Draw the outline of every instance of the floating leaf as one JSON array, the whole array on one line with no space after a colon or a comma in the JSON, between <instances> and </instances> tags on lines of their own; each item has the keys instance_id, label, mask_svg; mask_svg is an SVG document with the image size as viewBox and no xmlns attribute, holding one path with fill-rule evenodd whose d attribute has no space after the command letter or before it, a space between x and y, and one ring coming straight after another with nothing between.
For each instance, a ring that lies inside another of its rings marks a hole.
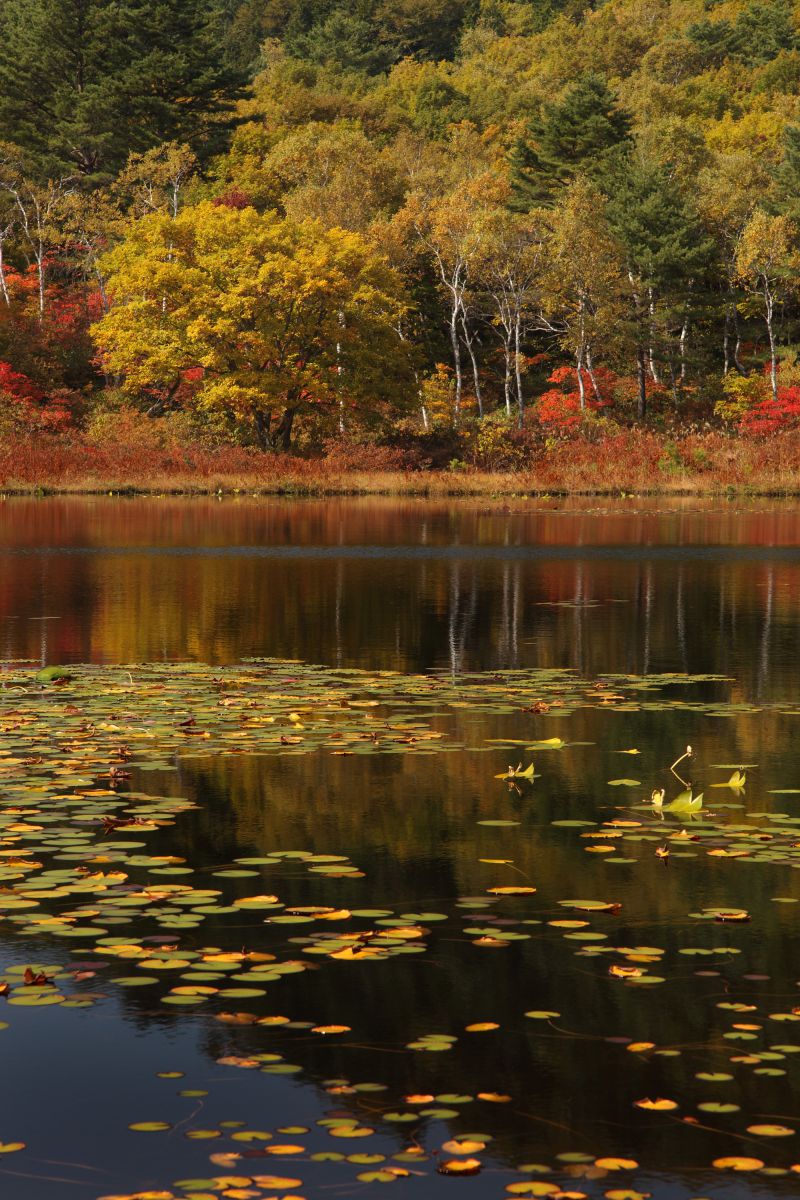
<instances>
[{"instance_id":1,"label":"floating leaf","mask_svg":"<svg viewBox=\"0 0 800 1200\"><path fill-rule=\"evenodd\" d=\"M794 1135L796 1131L792 1128L781 1125L773 1124L756 1124L747 1127L747 1132L755 1136L774 1137L784 1137Z\"/></svg>"},{"instance_id":2,"label":"floating leaf","mask_svg":"<svg viewBox=\"0 0 800 1200\"><path fill-rule=\"evenodd\" d=\"M442 1161L437 1168L438 1173L445 1175L457 1175L466 1176L478 1174L481 1170L482 1164L480 1160L475 1158L464 1158L462 1159L450 1159Z\"/></svg>"},{"instance_id":3,"label":"floating leaf","mask_svg":"<svg viewBox=\"0 0 800 1200\"><path fill-rule=\"evenodd\" d=\"M509 1194L515 1196L526 1196L543 1197L553 1195L560 1193L561 1189L556 1185L543 1181L523 1181L516 1183L510 1184L506 1186L505 1191Z\"/></svg>"},{"instance_id":4,"label":"floating leaf","mask_svg":"<svg viewBox=\"0 0 800 1200\"><path fill-rule=\"evenodd\" d=\"M728 1156L715 1159L712 1164L716 1169L723 1170L746 1171L753 1171L762 1169L765 1165L763 1161L756 1158L743 1156Z\"/></svg>"}]
</instances>

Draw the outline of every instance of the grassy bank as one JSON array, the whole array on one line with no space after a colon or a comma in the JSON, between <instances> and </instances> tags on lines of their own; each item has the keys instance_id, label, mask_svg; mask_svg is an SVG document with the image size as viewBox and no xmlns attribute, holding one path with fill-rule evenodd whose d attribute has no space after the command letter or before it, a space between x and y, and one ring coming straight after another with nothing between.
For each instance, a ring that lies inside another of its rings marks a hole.
<instances>
[{"instance_id":1,"label":"grassy bank","mask_svg":"<svg viewBox=\"0 0 800 1200\"><path fill-rule=\"evenodd\" d=\"M325 457L310 458L266 453L235 446L207 449L190 446L146 447L116 443L100 445L69 439L43 437L0 445L0 491L6 494L49 492L84 494L111 492L204 494L243 491L262 494L330 495L345 494L387 494L433 496L553 493L774 494L800 495L800 430L785 430L765 438L748 438L715 431L672 439L648 430L629 429L601 439L572 438L543 445L511 465L503 462L455 461L446 469L434 469L403 451L369 445L340 448Z\"/></svg>"}]
</instances>

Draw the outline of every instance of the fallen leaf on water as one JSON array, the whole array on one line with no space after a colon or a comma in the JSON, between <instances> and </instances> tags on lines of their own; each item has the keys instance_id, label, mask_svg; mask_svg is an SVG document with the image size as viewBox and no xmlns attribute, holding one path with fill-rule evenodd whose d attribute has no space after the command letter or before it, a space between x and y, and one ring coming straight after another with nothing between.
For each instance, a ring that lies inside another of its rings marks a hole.
<instances>
[{"instance_id":1,"label":"fallen leaf on water","mask_svg":"<svg viewBox=\"0 0 800 1200\"><path fill-rule=\"evenodd\" d=\"M347 961L354 961L377 957L379 952L370 948L358 949L354 949L350 947L333 952L329 956L330 958Z\"/></svg>"},{"instance_id":2,"label":"fallen leaf on water","mask_svg":"<svg viewBox=\"0 0 800 1200\"><path fill-rule=\"evenodd\" d=\"M518 1195L540 1197L556 1195L560 1190L558 1186L542 1181L537 1181L527 1181L511 1184L506 1186L506 1192L514 1196Z\"/></svg>"},{"instance_id":3,"label":"fallen leaf on water","mask_svg":"<svg viewBox=\"0 0 800 1200\"><path fill-rule=\"evenodd\" d=\"M782 1137L794 1135L796 1131L790 1127L774 1124L757 1124L747 1127L747 1132L756 1136L775 1137Z\"/></svg>"},{"instance_id":4,"label":"fallen leaf on water","mask_svg":"<svg viewBox=\"0 0 800 1200\"><path fill-rule=\"evenodd\" d=\"M303 1186L302 1180L289 1177L281 1177L273 1175L257 1175L252 1177L252 1182L257 1184L261 1188L270 1190L274 1189L282 1192L287 1190Z\"/></svg>"},{"instance_id":5,"label":"fallen leaf on water","mask_svg":"<svg viewBox=\"0 0 800 1200\"><path fill-rule=\"evenodd\" d=\"M480 1172L482 1165L480 1159L471 1158L463 1159L451 1159L441 1162L437 1168L438 1173L445 1175L474 1175Z\"/></svg>"},{"instance_id":6,"label":"fallen leaf on water","mask_svg":"<svg viewBox=\"0 0 800 1200\"><path fill-rule=\"evenodd\" d=\"M713 1161L712 1166L720 1170L749 1171L762 1169L764 1166L764 1162L756 1158L741 1156L730 1156L718 1158Z\"/></svg>"}]
</instances>

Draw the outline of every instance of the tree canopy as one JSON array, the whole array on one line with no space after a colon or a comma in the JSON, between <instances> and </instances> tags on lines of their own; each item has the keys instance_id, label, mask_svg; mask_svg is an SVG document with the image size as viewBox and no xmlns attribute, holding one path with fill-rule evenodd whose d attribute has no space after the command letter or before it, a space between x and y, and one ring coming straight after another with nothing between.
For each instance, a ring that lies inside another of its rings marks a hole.
<instances>
[{"instance_id":1,"label":"tree canopy","mask_svg":"<svg viewBox=\"0 0 800 1200\"><path fill-rule=\"evenodd\" d=\"M800 378L800 14L790 0L656 0L605 0L97 0L5 0L0 9L0 360L5 386L82 420L105 404L190 414L199 431L250 442L318 446L331 436L406 436L503 422L537 430L553 418L693 423L739 420L745 400L779 407ZM275 341L287 319L293 349Z\"/></svg>"},{"instance_id":2,"label":"tree canopy","mask_svg":"<svg viewBox=\"0 0 800 1200\"><path fill-rule=\"evenodd\" d=\"M205 158L223 148L235 101L241 94L244 77L220 59L221 14L214 0L63 0L5 0L0 9L0 129L3 137L33 155L42 175L79 175L94 183L112 179L132 151L143 151L171 139L191 143Z\"/></svg>"}]
</instances>

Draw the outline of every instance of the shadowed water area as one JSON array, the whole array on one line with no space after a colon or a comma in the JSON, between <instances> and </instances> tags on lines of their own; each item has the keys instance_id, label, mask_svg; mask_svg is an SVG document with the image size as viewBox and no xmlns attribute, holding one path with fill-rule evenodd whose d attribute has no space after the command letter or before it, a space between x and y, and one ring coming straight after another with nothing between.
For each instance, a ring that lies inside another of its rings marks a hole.
<instances>
[{"instance_id":1,"label":"shadowed water area","mask_svg":"<svg viewBox=\"0 0 800 1200\"><path fill-rule=\"evenodd\" d=\"M793 504L639 500L532 501L65 499L6 499L0 507L0 946L1 1028L0 1190L16 1200L93 1200L101 1196L343 1197L380 1194L577 1195L614 1200L796 1196L800 1179L800 985L800 847L800 510ZM42 664L70 664L71 679L42 686L33 676ZM474 1157L476 1173L457 1178L437 1168Z\"/></svg>"}]
</instances>

